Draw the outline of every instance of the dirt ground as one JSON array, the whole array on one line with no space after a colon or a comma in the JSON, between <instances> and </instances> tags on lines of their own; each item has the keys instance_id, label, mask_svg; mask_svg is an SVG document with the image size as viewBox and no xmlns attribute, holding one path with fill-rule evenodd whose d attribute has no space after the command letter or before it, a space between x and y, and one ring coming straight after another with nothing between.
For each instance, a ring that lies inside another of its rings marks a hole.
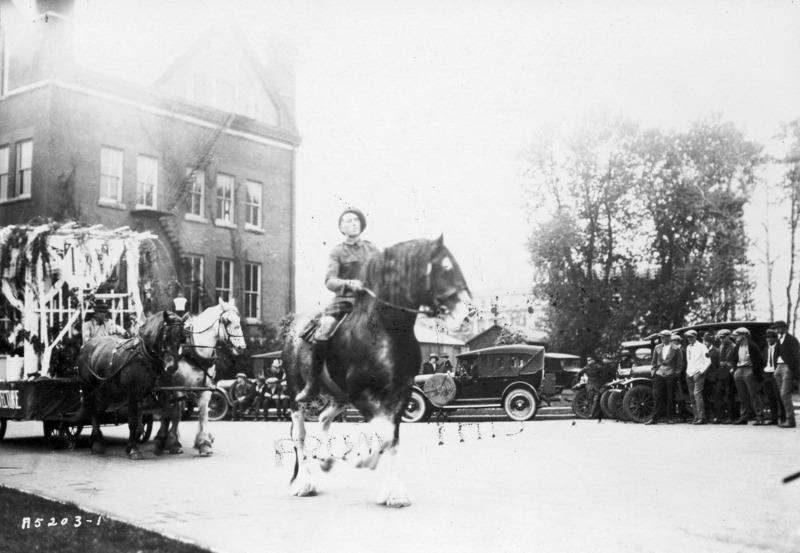
<instances>
[{"instance_id":1,"label":"dirt ground","mask_svg":"<svg viewBox=\"0 0 800 553\"><path fill-rule=\"evenodd\" d=\"M184 455L155 458L151 441L142 448L147 459L135 463L124 458L125 427L105 428L112 444L106 457L90 456L84 437L75 450L53 450L43 441L40 422L10 422L0 449L0 484L50 497L208 547L218 552L291 551L502 551L701 552L800 552L800 479L784 484L781 479L800 470L800 431L766 427L666 425L648 426L610 421L536 420L526 423L496 422L404 424L401 433L400 472L415 501L405 509L391 509L375 504L382 473L339 463L330 473L315 472L320 494L313 498L295 498L288 495L293 459L275 453L288 446L288 422L214 422L215 454L201 459L190 448L196 423L183 423ZM335 427L334 435L347 435L355 445L365 425L346 422ZM342 450L344 437L331 441L335 455Z\"/></svg>"}]
</instances>

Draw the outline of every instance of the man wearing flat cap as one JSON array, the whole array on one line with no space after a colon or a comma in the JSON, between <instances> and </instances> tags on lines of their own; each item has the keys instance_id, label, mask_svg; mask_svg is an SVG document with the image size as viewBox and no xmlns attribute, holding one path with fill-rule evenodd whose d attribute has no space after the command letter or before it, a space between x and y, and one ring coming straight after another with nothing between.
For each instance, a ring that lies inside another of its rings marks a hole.
<instances>
[{"instance_id":1,"label":"man wearing flat cap","mask_svg":"<svg viewBox=\"0 0 800 553\"><path fill-rule=\"evenodd\" d=\"M360 237L366 226L366 218L362 211L352 207L344 210L339 217L339 230L346 237L342 243L334 247L329 256L328 269L326 273L325 286L336 295L332 302L326 307L314 337L310 374L304 388L294 399L298 402L305 402L319 394L319 379L329 350L329 339L338 323L346 314L351 312L355 302L356 294L364 290L364 285L361 279L361 268L370 257L379 253L378 247Z\"/></svg>"},{"instance_id":2,"label":"man wearing flat cap","mask_svg":"<svg viewBox=\"0 0 800 553\"><path fill-rule=\"evenodd\" d=\"M779 424L783 428L796 428L792 397L792 390L800 379L800 344L796 338L788 333L788 324L784 321L775 321L772 326L777 335L776 343L779 347L780 354L776 360L774 378L779 389L780 397L787 419Z\"/></svg>"},{"instance_id":3,"label":"man wearing flat cap","mask_svg":"<svg viewBox=\"0 0 800 553\"><path fill-rule=\"evenodd\" d=\"M739 419L733 424L747 425L748 419L748 404L756 415L756 421L754 425L759 426L764 425L763 408L759 393L759 382L763 380L764 361L762 352L751 339L749 330L744 327L739 327L733 333L736 344L732 350L729 359L735 365L734 378L740 404L740 410Z\"/></svg>"},{"instance_id":4,"label":"man wearing flat cap","mask_svg":"<svg viewBox=\"0 0 800 553\"><path fill-rule=\"evenodd\" d=\"M703 395L706 377L706 373L710 366L711 362L710 356L707 347L698 341L698 333L694 330L687 330L684 335L688 342L686 349L686 381L690 398L694 409L694 417L693 424L699 425L707 423L704 398Z\"/></svg>"},{"instance_id":5,"label":"man wearing flat cap","mask_svg":"<svg viewBox=\"0 0 800 553\"><path fill-rule=\"evenodd\" d=\"M778 333L773 329L768 329L765 334L767 346L764 352L765 357L764 378L762 388L765 393L771 416L770 420L766 421L766 425L778 425L780 421L782 424L787 420L785 408L780 397L780 389L775 377L775 373L777 366L777 360L781 357L780 345L778 342Z\"/></svg>"},{"instance_id":6,"label":"man wearing flat cap","mask_svg":"<svg viewBox=\"0 0 800 553\"><path fill-rule=\"evenodd\" d=\"M236 421L241 420L246 412L251 406L255 397L255 388L247 379L245 373L240 372L236 376L236 381L232 386L230 390L230 395L232 403L232 420Z\"/></svg>"},{"instance_id":7,"label":"man wearing flat cap","mask_svg":"<svg viewBox=\"0 0 800 553\"><path fill-rule=\"evenodd\" d=\"M719 362L720 366L718 379L714 394L714 402L716 413L713 423L732 424L734 419L738 419L738 413L736 413L736 401L737 397L735 383L733 377L734 367L730 359L730 355L734 345L730 329L719 329L716 336L720 343L719 348Z\"/></svg>"},{"instance_id":8,"label":"man wearing flat cap","mask_svg":"<svg viewBox=\"0 0 800 553\"><path fill-rule=\"evenodd\" d=\"M421 374L435 374L438 361L438 356L434 353L429 354L429 360L423 363L422 370Z\"/></svg>"},{"instance_id":9,"label":"man wearing flat cap","mask_svg":"<svg viewBox=\"0 0 800 553\"><path fill-rule=\"evenodd\" d=\"M658 335L662 342L654 348L651 364L653 376L653 391L655 406L652 418L645 424L657 424L661 415L665 413L668 424L673 424L674 408L674 392L678 374L684 369L683 353L679 345L671 344L672 333L668 330L662 330Z\"/></svg>"}]
</instances>

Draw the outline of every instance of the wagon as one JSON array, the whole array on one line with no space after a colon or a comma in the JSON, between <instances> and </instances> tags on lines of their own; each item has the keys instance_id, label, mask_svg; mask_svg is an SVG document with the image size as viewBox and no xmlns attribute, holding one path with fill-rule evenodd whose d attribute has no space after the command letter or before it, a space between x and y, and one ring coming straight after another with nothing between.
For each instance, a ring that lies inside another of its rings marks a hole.
<instances>
[{"instance_id":1,"label":"wagon","mask_svg":"<svg viewBox=\"0 0 800 553\"><path fill-rule=\"evenodd\" d=\"M0 227L0 330L13 355L0 355L0 440L4 437L8 421L33 420L42 421L44 435L55 442L73 441L90 421L78 418L82 399L82 389L73 363L81 343L80 325L91 311L95 301L102 300L108 305L111 318L119 327L129 324L131 334L135 333L139 321L144 320L144 309L138 289L140 253L139 248L144 241L156 239L154 234L130 231L127 227L110 230L101 226L81 227L74 223L48 223L34 226L19 225ZM145 404L139 440L144 441L150 438L155 414L160 410L156 400ZM101 415L101 424L121 424L127 422L125 405L111 405ZM112 277L125 290L97 293L98 289Z\"/></svg>"}]
</instances>

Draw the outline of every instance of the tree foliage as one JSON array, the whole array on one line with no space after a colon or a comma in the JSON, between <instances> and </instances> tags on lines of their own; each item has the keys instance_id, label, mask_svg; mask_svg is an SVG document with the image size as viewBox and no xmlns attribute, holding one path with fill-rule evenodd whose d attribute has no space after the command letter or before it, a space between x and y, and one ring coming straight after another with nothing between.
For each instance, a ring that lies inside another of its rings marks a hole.
<instances>
[{"instance_id":1,"label":"tree foliage","mask_svg":"<svg viewBox=\"0 0 800 553\"><path fill-rule=\"evenodd\" d=\"M587 120L581 128L566 137L547 131L524 153L532 230L528 245L537 276L536 289L547 301L546 317L553 347L583 354L618 347L620 342L663 327L674 328L698 320L726 320L747 314L750 286L746 276L746 238L743 231L743 207L753 190L756 166L762 162L761 146L748 141L731 125L713 117L696 123L686 132L643 130L623 119L599 118Z\"/></svg>"}]
</instances>

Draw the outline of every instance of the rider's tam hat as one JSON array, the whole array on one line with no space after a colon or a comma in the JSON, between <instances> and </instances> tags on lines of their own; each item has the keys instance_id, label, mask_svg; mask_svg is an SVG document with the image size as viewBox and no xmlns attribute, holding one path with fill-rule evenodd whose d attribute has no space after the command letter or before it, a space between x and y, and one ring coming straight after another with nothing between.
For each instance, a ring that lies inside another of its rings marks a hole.
<instances>
[{"instance_id":1,"label":"rider's tam hat","mask_svg":"<svg viewBox=\"0 0 800 553\"><path fill-rule=\"evenodd\" d=\"M246 374L241 372L239 373L237 373L236 377L239 378L246 378Z\"/></svg>"},{"instance_id":2,"label":"rider's tam hat","mask_svg":"<svg viewBox=\"0 0 800 553\"><path fill-rule=\"evenodd\" d=\"M363 212L359 209L350 207L344 210L340 215L339 220L340 226L342 219L346 213L352 213L356 215L359 219L361 223L361 231L363 232L365 229L367 224L365 216Z\"/></svg>"}]
</instances>

